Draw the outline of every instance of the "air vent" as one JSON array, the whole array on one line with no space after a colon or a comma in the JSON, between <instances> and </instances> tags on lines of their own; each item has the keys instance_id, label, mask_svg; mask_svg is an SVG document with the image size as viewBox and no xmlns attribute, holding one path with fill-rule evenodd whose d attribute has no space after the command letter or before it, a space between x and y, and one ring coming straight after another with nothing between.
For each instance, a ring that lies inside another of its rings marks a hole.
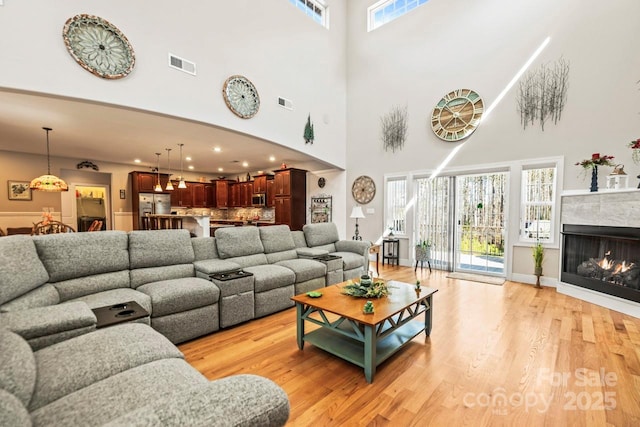
<instances>
[{"instance_id":1,"label":"air vent","mask_svg":"<svg viewBox=\"0 0 640 427\"><path fill-rule=\"evenodd\" d=\"M192 75L196 75L196 64L192 62L179 57L170 53L169 54L169 67L177 69Z\"/></svg>"},{"instance_id":2,"label":"air vent","mask_svg":"<svg viewBox=\"0 0 640 427\"><path fill-rule=\"evenodd\" d=\"M278 98L278 103L280 106L289 110L293 110L293 106L292 101L281 97Z\"/></svg>"}]
</instances>

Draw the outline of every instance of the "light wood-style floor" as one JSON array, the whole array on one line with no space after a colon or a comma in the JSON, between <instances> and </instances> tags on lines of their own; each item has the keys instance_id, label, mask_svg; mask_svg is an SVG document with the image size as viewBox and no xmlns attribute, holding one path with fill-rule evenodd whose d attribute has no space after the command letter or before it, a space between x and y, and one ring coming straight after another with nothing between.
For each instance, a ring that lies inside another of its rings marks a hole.
<instances>
[{"instance_id":1,"label":"light wood-style floor","mask_svg":"<svg viewBox=\"0 0 640 427\"><path fill-rule=\"evenodd\" d=\"M529 426L640 426L640 320L557 293L553 288L536 289L530 285L508 282L501 286L445 278L447 273L425 269L416 273L422 284L440 289L434 296L433 329L430 338L422 334L378 368L373 384L366 384L363 370L308 344L302 352L296 346L295 308L246 323L179 346L190 363L210 379L241 373L252 373L271 378L288 392L291 405L290 426L414 426ZM380 277L414 283L417 277L412 267L385 266Z\"/></svg>"}]
</instances>

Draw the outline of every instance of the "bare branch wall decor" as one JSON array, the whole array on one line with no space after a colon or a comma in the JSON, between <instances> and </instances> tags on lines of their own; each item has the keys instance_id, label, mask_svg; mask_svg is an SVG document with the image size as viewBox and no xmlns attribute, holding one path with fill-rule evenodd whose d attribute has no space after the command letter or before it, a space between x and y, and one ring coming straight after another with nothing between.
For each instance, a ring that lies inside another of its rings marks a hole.
<instances>
[{"instance_id":1,"label":"bare branch wall decor","mask_svg":"<svg viewBox=\"0 0 640 427\"><path fill-rule=\"evenodd\" d=\"M569 63L561 58L552 65L543 64L536 70L531 71L524 75L519 83L518 102L518 111L524 129L538 121L543 131L545 123L549 118L556 124L560 120L562 111L566 102L568 85Z\"/></svg>"},{"instance_id":2,"label":"bare branch wall decor","mask_svg":"<svg viewBox=\"0 0 640 427\"><path fill-rule=\"evenodd\" d=\"M381 118L381 129L383 146L386 151L392 150L394 152L403 148L406 137L407 129L407 107L401 108L403 107L396 106L391 109L391 111Z\"/></svg>"}]
</instances>

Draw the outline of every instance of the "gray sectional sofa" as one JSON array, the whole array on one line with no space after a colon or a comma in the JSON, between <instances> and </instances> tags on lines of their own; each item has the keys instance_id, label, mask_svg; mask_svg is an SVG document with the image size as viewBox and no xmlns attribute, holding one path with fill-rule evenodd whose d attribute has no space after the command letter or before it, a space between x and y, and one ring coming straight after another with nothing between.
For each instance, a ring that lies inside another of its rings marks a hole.
<instances>
[{"instance_id":1,"label":"gray sectional sofa","mask_svg":"<svg viewBox=\"0 0 640 427\"><path fill-rule=\"evenodd\" d=\"M363 274L368 267L368 243L339 240L335 224L309 224L301 231L290 231L287 226L219 228L214 237L191 238L187 230L75 233L35 236L18 235L0 238L0 421L0 425L82 424L147 425L211 424L232 425L283 425L288 417L288 399L282 390L269 380L254 376L238 376L210 382L185 363L180 352L172 345L293 306L291 296ZM98 329L94 308L119 304L135 300L150 316L113 327Z\"/></svg>"}]
</instances>

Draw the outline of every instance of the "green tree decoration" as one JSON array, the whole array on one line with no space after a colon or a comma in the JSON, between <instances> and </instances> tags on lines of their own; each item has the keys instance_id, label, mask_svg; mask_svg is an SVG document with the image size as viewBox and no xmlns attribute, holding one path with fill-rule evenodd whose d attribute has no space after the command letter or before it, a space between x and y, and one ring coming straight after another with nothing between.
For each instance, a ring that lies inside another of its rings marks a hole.
<instances>
[{"instance_id":1,"label":"green tree decoration","mask_svg":"<svg viewBox=\"0 0 640 427\"><path fill-rule=\"evenodd\" d=\"M314 140L314 127L310 119L310 113L309 115L304 129L304 133L303 136L306 144L307 143L313 144Z\"/></svg>"}]
</instances>

